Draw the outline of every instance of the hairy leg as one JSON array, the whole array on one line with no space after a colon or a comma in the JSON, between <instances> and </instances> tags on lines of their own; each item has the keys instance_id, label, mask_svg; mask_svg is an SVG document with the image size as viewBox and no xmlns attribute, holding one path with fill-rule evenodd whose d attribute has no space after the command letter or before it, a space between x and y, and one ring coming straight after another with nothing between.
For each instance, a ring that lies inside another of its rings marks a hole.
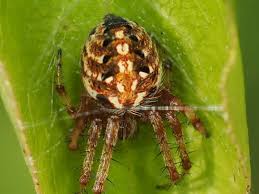
<instances>
[{"instance_id":1,"label":"hairy leg","mask_svg":"<svg viewBox=\"0 0 259 194\"><path fill-rule=\"evenodd\" d=\"M190 121L196 130L198 131L205 136L208 137L208 133L201 121L196 114L191 108L186 106L182 103L180 99L174 96L173 96L171 100L171 101L170 105L177 106L181 106L185 108L182 111Z\"/></svg>"},{"instance_id":2,"label":"hairy leg","mask_svg":"<svg viewBox=\"0 0 259 194\"><path fill-rule=\"evenodd\" d=\"M82 187L86 186L89 181L90 178L93 161L97 145L98 139L99 139L102 126L102 121L99 119L95 119L92 123L88 133L88 139L87 143L86 156L84 160L82 174L80 178L80 183Z\"/></svg>"},{"instance_id":3,"label":"hairy leg","mask_svg":"<svg viewBox=\"0 0 259 194\"><path fill-rule=\"evenodd\" d=\"M173 133L176 139L177 143L179 147L180 155L182 162L183 169L188 170L191 168L191 164L186 148L183 137L183 133L181 127L181 125L174 111L171 111L166 113L166 116L169 121L170 124L173 129Z\"/></svg>"},{"instance_id":4,"label":"hairy leg","mask_svg":"<svg viewBox=\"0 0 259 194\"><path fill-rule=\"evenodd\" d=\"M108 175L109 168L112 157L112 155L113 147L116 145L118 137L119 123L119 118L115 116L113 116L108 119L108 120L105 137L105 143L103 148L101 157L100 162L97 173L96 178L93 189L94 194L100 194L103 192L104 188L104 183Z\"/></svg>"},{"instance_id":5,"label":"hairy leg","mask_svg":"<svg viewBox=\"0 0 259 194\"><path fill-rule=\"evenodd\" d=\"M70 136L70 141L69 146L68 146L70 150L76 150L78 147L78 140L80 136L81 135L83 130L86 126L86 123L85 118L81 117L75 119L75 125L72 132Z\"/></svg>"},{"instance_id":6,"label":"hairy leg","mask_svg":"<svg viewBox=\"0 0 259 194\"><path fill-rule=\"evenodd\" d=\"M186 115L186 116L190 121L196 130L200 132L202 134L207 137L209 136L207 131L201 121L196 114L192 108L185 105L182 102L178 97L174 96L167 90L163 90L161 93L161 98L163 102L163 104L167 105L170 104L170 106L179 107L179 111L180 111Z\"/></svg>"},{"instance_id":7,"label":"hairy leg","mask_svg":"<svg viewBox=\"0 0 259 194\"><path fill-rule=\"evenodd\" d=\"M70 137L70 142L69 147L72 151L73 150L77 149L78 145L78 141L79 137L86 125L87 120L83 113L87 110L87 102L88 100L86 96L82 96L81 98L80 105L78 108L74 107L71 103L71 100L67 93L64 85L63 85L62 64L62 50L60 49L58 50L57 63L56 77L55 81L56 85L56 90L60 97L62 102L65 106L68 113L75 121L75 127L74 127Z\"/></svg>"},{"instance_id":8,"label":"hairy leg","mask_svg":"<svg viewBox=\"0 0 259 194\"><path fill-rule=\"evenodd\" d=\"M153 126L160 148L161 152L163 156L164 161L169 173L170 179L174 182L176 182L180 177L179 173L178 173L172 157L171 151L169 147L166 132L162 122L162 119L158 112L154 111L150 111L149 116L149 118Z\"/></svg>"},{"instance_id":9,"label":"hairy leg","mask_svg":"<svg viewBox=\"0 0 259 194\"><path fill-rule=\"evenodd\" d=\"M73 118L74 118L77 111L77 109L71 104L71 100L66 91L65 87L63 83L62 66L62 50L60 49L58 50L57 61L57 67L56 74L55 78L56 90L59 95L62 102L66 107L66 109L69 115Z\"/></svg>"},{"instance_id":10,"label":"hairy leg","mask_svg":"<svg viewBox=\"0 0 259 194\"><path fill-rule=\"evenodd\" d=\"M127 115L120 117L120 124L119 135L118 133L119 139L120 139L124 140L128 138L132 138L135 134L137 131L137 124L136 120L128 115Z\"/></svg>"}]
</instances>

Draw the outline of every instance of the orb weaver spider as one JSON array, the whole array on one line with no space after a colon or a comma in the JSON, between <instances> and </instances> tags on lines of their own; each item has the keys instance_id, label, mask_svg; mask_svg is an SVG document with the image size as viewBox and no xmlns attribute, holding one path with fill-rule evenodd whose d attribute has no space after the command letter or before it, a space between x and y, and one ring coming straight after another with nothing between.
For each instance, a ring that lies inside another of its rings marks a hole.
<instances>
[{"instance_id":1,"label":"orb weaver spider","mask_svg":"<svg viewBox=\"0 0 259 194\"><path fill-rule=\"evenodd\" d=\"M180 99L170 93L168 89L164 88L161 82L162 70L162 63L155 44L145 30L140 26L133 22L111 14L104 16L104 21L90 32L88 40L83 47L81 56L82 66L82 78L87 94L82 95L79 107L73 106L64 86L62 80L62 53L60 49L58 52L58 58L56 78L56 89L64 104L68 113L75 121L75 126L72 132L69 147L72 150L77 149L79 137L87 123L91 123L84 162L80 179L80 184L83 188L89 182L95 153L101 130L105 128L105 140L97 173L93 189L94 194L101 194L104 190L104 184L108 174L113 149L119 137L125 139L132 136L136 130L138 120L149 122L152 124L170 179L173 183L179 180L181 176L177 170L168 144L168 140L162 119L166 118L170 124L178 145L183 169L187 171L191 168L191 163L186 148L180 123L176 116L176 112L180 111L186 115L196 130L207 136L207 133L201 121L190 107L185 106ZM181 107L178 109L167 109L155 110L155 106L167 106ZM99 110L102 114L94 115L85 115L84 112Z\"/></svg>"}]
</instances>

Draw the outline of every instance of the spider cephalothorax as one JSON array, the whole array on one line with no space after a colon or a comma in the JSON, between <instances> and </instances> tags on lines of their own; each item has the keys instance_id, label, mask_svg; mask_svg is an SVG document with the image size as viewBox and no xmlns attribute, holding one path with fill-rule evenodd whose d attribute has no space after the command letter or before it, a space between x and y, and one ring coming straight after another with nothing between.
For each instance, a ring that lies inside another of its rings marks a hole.
<instances>
[{"instance_id":1,"label":"spider cephalothorax","mask_svg":"<svg viewBox=\"0 0 259 194\"><path fill-rule=\"evenodd\" d=\"M98 99L105 100L110 103L112 107L120 109L139 105L145 97L156 91L156 89L160 83L161 71L161 66L156 47L144 29L135 23L113 15L108 15L104 17L104 22L95 28L89 36L89 40L84 47L82 55L83 73L84 71L83 78L84 84L88 92L93 98Z\"/></svg>"},{"instance_id":2,"label":"spider cephalothorax","mask_svg":"<svg viewBox=\"0 0 259 194\"><path fill-rule=\"evenodd\" d=\"M87 123L91 123L88 133L89 134L86 151L86 156L83 165L82 174L80 178L80 185L84 188L88 183L90 179L97 143L102 129L105 129L105 140L98 170L93 188L94 194L101 194L104 190L104 184L107 177L112 156L112 151L119 137L124 138L132 136L136 129L137 121L141 120L152 123L170 179L173 183L179 180L181 177L175 165L168 143L166 131L163 125L162 119L166 117L174 131L172 131L179 146L179 152L182 162L182 166L185 171L190 169L191 165L184 141L180 122L176 116L176 112L179 111L186 115L196 129L205 135L207 135L206 131L202 123L193 110L189 107L184 106L180 99L170 93L167 89L163 88L160 82L161 76L162 66L156 46L144 29L135 23L114 15L110 14L104 17L104 21L91 32L82 52L82 77L87 93L82 96L79 106L75 107L71 105L71 102L62 83L62 76L61 49L58 53L58 59L56 79L56 89L66 107L67 111L75 121L75 126L71 135L71 141L68 147L73 150L77 148L77 144L79 137Z\"/></svg>"}]
</instances>

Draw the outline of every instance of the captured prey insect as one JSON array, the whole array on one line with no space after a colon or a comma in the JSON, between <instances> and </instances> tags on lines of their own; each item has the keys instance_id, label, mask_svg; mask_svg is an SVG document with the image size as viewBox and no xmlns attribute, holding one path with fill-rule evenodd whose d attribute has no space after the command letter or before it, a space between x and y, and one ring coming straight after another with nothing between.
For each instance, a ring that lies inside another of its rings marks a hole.
<instances>
[{"instance_id":1,"label":"captured prey insect","mask_svg":"<svg viewBox=\"0 0 259 194\"><path fill-rule=\"evenodd\" d=\"M82 68L82 79L87 93L82 96L78 107L73 106L62 82L62 65L61 60L62 54L60 49L58 52L58 59L56 79L56 89L64 104L68 113L75 121L75 125L72 132L69 147L72 150L77 149L79 136L88 123L91 123L88 133L88 139L85 157L79 182L83 188L87 185L90 179L96 149L100 134L103 129L105 130L105 140L93 188L94 194L101 194L104 190L104 186L108 175L113 149L119 139L125 139L131 137L136 130L137 125L137 121L151 122L171 181L174 183L179 180L181 176L176 168L168 142L167 134L162 121L165 117L169 122L179 147L182 167L187 172L191 167L191 163L186 148L180 123L176 116L176 111L182 111L191 122L195 129L206 136L207 132L201 121L190 107L184 106L180 99L170 93L168 89L164 88L161 81L162 73L162 63L156 45L146 31L140 26L133 22L109 13L104 18L103 22L91 31L88 39L83 48L81 56ZM157 106L165 106L186 107L178 110L158 110L151 108ZM90 115L84 113L98 110L102 114ZM146 110L145 107L152 107Z\"/></svg>"}]
</instances>

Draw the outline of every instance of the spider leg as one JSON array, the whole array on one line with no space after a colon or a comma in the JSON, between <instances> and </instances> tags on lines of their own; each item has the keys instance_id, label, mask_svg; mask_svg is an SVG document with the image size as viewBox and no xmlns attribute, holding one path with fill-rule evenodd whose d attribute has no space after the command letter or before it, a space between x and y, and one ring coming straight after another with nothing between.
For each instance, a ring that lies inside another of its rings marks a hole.
<instances>
[{"instance_id":1,"label":"spider leg","mask_svg":"<svg viewBox=\"0 0 259 194\"><path fill-rule=\"evenodd\" d=\"M80 136L81 135L83 130L86 126L86 122L85 118L81 117L75 119L75 127L74 127L70 137L70 141L69 146L68 146L70 150L76 150L78 147L78 140Z\"/></svg>"},{"instance_id":2,"label":"spider leg","mask_svg":"<svg viewBox=\"0 0 259 194\"><path fill-rule=\"evenodd\" d=\"M173 133L176 139L177 144L179 145L180 155L182 162L183 169L188 170L191 168L191 164L186 148L183 137L183 133L181 127L181 125L174 111L170 111L172 112L167 112L166 115L167 119L168 119L170 124L173 129Z\"/></svg>"},{"instance_id":3,"label":"spider leg","mask_svg":"<svg viewBox=\"0 0 259 194\"><path fill-rule=\"evenodd\" d=\"M81 96L80 103L80 104L77 109L77 112L74 113L74 117L73 118L75 121L75 127L74 127L70 137L70 141L69 148L71 150L76 150L78 146L78 142L79 138L82 133L82 132L86 126L87 122L91 119L86 115L85 114L90 107L89 108L89 103L91 103L88 98L87 96Z\"/></svg>"},{"instance_id":4,"label":"spider leg","mask_svg":"<svg viewBox=\"0 0 259 194\"><path fill-rule=\"evenodd\" d=\"M69 115L73 118L75 117L75 113L77 112L76 108L71 104L71 100L66 91L65 87L63 83L62 72L62 50L60 49L58 50L57 59L57 66L55 78L56 90L59 95L62 102L66 107L66 109Z\"/></svg>"},{"instance_id":5,"label":"spider leg","mask_svg":"<svg viewBox=\"0 0 259 194\"><path fill-rule=\"evenodd\" d=\"M113 147L116 145L118 137L119 125L119 120L117 116L113 116L108 119L108 120L105 137L105 143L103 148L99 166L98 169L96 177L96 180L94 184L93 189L94 194L100 194L103 192L104 188L104 183L108 175L109 168L112 157L112 155Z\"/></svg>"},{"instance_id":6,"label":"spider leg","mask_svg":"<svg viewBox=\"0 0 259 194\"><path fill-rule=\"evenodd\" d=\"M196 114L192 108L190 107L185 106L180 99L175 96L172 96L171 100L170 105L174 106L185 107L179 111L183 112L186 116L191 122L194 128L202 134L207 137L209 136L207 131L202 123L200 119Z\"/></svg>"},{"instance_id":7,"label":"spider leg","mask_svg":"<svg viewBox=\"0 0 259 194\"><path fill-rule=\"evenodd\" d=\"M151 123L153 126L160 148L161 152L163 156L164 161L169 173L170 178L172 181L173 182L177 182L175 181L179 180L180 176L177 170L173 160L171 152L169 146L165 129L162 122L162 119L159 113L155 111L150 111L149 115L149 119L151 122Z\"/></svg>"},{"instance_id":8,"label":"spider leg","mask_svg":"<svg viewBox=\"0 0 259 194\"><path fill-rule=\"evenodd\" d=\"M86 186L90 178L93 161L98 140L99 139L102 126L102 121L99 119L94 119L92 123L88 132L89 137L88 137L86 153L86 157L85 157L83 165L83 169L82 174L80 178L80 183L82 187Z\"/></svg>"},{"instance_id":9,"label":"spider leg","mask_svg":"<svg viewBox=\"0 0 259 194\"><path fill-rule=\"evenodd\" d=\"M192 108L187 106L183 104L181 100L175 96L174 96L167 90L165 89L161 91L161 96L160 98L163 104L166 105L170 104L170 106L177 107L179 107L179 111L185 114L185 115L190 121L196 130L198 131L205 136L208 137L209 135L207 131L201 121L196 114Z\"/></svg>"}]
</instances>

